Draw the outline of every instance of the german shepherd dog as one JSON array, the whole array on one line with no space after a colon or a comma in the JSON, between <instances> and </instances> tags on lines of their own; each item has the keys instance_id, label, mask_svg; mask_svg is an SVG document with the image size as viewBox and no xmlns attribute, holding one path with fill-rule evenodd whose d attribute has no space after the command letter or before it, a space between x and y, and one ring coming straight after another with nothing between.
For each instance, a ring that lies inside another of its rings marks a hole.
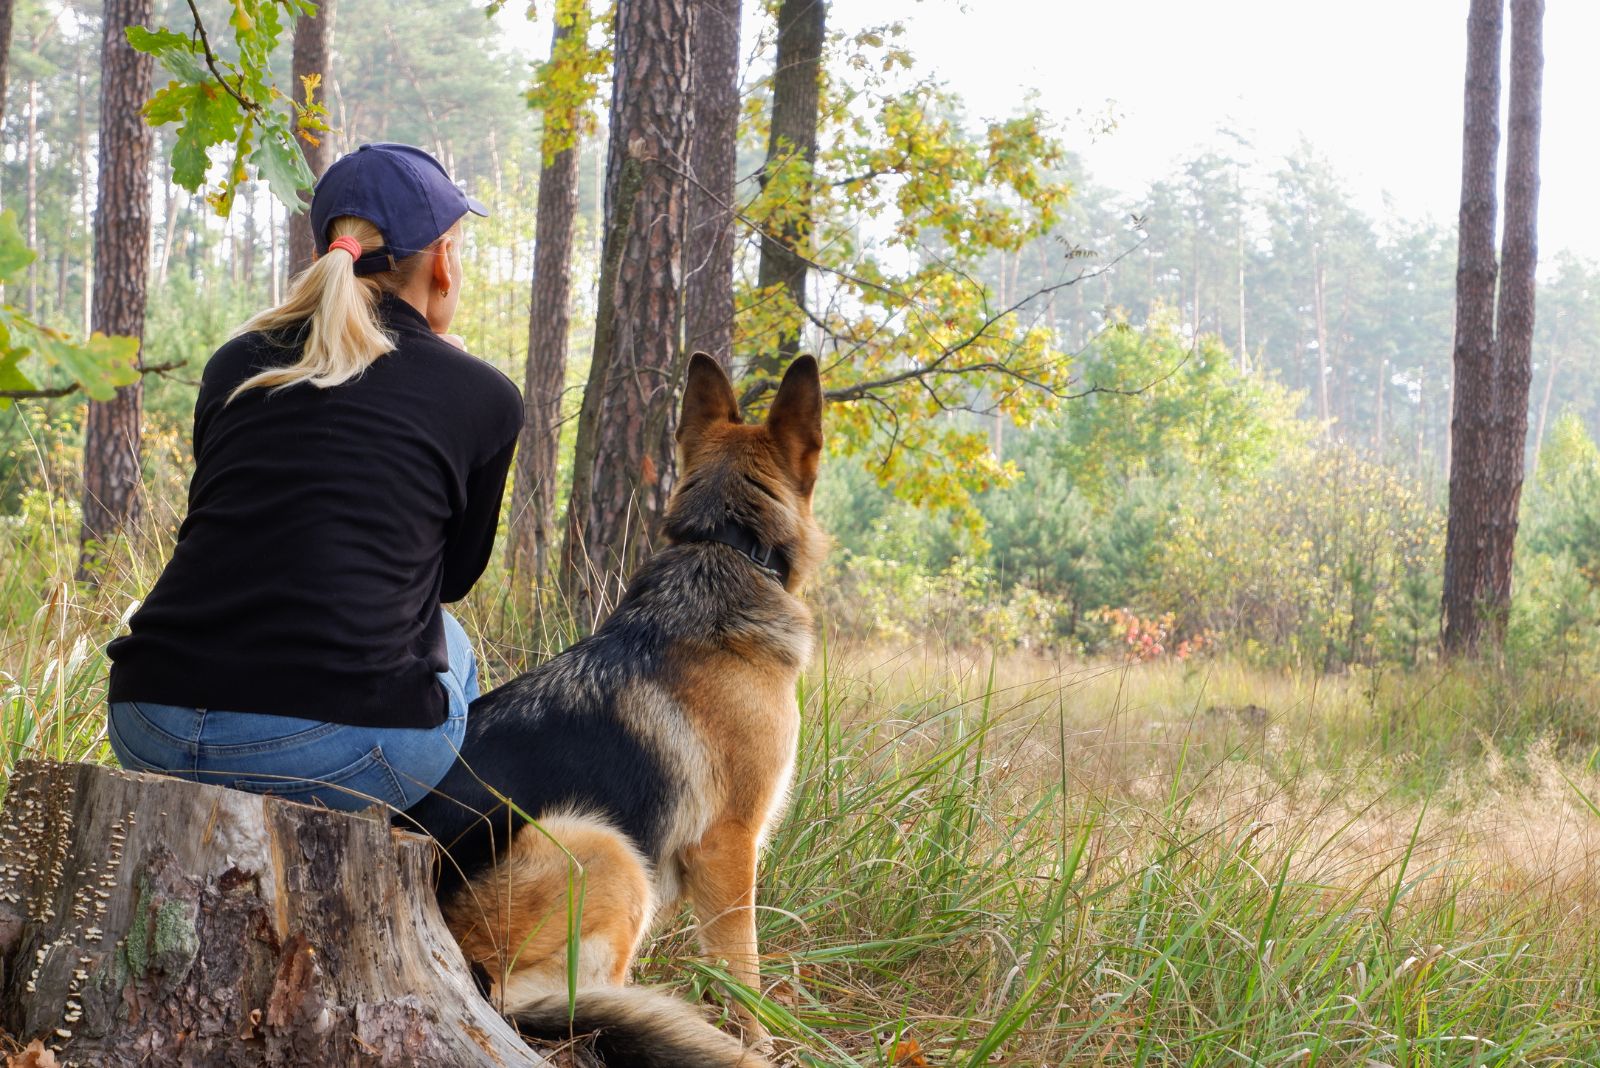
<instances>
[{"instance_id":1,"label":"german shepherd dog","mask_svg":"<svg viewBox=\"0 0 1600 1068\"><path fill-rule=\"evenodd\" d=\"M813 620L797 593L816 572L828 544L810 510L822 443L822 390L816 360L803 355L787 369L764 425L744 425L730 380L714 360L697 352L689 364L677 439L681 478L666 509L666 545L638 569L613 613L594 635L472 703L461 758L433 794L398 819L426 828L448 851L439 889L445 916L469 960L489 974L490 995L526 1033L551 1037L595 1033L596 1052L612 1066L759 1066L769 1062L714 1027L682 1000L624 983L653 918L687 896L696 915L702 949L748 987L760 990L754 905L758 850L785 803L800 726L795 684L813 649ZM580 895L576 999L568 997L569 901ZM741 1010L747 1040L764 1037L753 1017Z\"/></svg>"}]
</instances>

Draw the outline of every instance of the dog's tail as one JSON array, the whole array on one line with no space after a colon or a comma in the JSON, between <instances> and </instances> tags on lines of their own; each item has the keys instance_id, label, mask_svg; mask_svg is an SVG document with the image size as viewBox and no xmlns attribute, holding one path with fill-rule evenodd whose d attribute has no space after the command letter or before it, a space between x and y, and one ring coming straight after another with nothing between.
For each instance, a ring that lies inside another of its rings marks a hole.
<instances>
[{"instance_id":1,"label":"dog's tail","mask_svg":"<svg viewBox=\"0 0 1600 1068\"><path fill-rule=\"evenodd\" d=\"M558 1040L573 1036L592 1036L593 1048L608 1068L772 1068L771 1062L711 1025L693 1007L675 997L645 987L609 986L580 989L572 1003L565 993L545 995L521 1007L509 1017L526 1036Z\"/></svg>"}]
</instances>

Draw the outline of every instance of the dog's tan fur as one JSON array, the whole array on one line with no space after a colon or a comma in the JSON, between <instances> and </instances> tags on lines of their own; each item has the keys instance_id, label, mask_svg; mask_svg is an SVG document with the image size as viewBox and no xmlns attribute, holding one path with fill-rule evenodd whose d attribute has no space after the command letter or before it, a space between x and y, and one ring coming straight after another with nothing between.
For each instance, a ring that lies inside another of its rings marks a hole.
<instances>
[{"instance_id":1,"label":"dog's tan fur","mask_svg":"<svg viewBox=\"0 0 1600 1068\"><path fill-rule=\"evenodd\" d=\"M678 434L681 477L668 510L668 531L689 529L723 507L721 487L736 487L763 538L783 549L790 567L782 588L746 561L732 567L725 546L692 546L735 577L716 589L742 599L736 621L713 634L674 629L659 671L627 680L612 696L615 713L635 741L668 767L675 785L654 857L647 855L603 813L578 810L532 813L539 825L522 827L494 866L478 874L446 901L446 918L469 958L485 965L509 1014L566 994L569 882L578 871L583 895L578 968L578 988L620 987L653 919L686 897L693 907L703 951L747 986L760 990L755 903L757 861L764 839L782 811L792 774L799 727L796 682L812 651L812 618L798 595L820 566L828 544L810 512L820 450L821 392L814 361L798 362L786 377L765 424L742 424L730 382L713 361L697 355L690 368ZM733 1058L721 1035L704 1038L703 1063L766 1063L748 1052ZM753 1017L741 1011L747 1041L764 1034ZM561 685L579 688L590 681L574 677Z\"/></svg>"}]
</instances>

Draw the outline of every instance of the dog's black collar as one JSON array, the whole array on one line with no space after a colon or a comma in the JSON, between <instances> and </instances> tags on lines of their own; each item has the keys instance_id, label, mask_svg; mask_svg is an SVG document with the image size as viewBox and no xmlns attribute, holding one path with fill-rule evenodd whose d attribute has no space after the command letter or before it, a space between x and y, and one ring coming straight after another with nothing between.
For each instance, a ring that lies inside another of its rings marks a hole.
<instances>
[{"instance_id":1,"label":"dog's black collar","mask_svg":"<svg viewBox=\"0 0 1600 1068\"><path fill-rule=\"evenodd\" d=\"M731 518L710 529L698 532L697 536L684 540L716 542L734 548L758 567L787 588L791 568L787 555L779 546L767 544L747 525Z\"/></svg>"}]
</instances>

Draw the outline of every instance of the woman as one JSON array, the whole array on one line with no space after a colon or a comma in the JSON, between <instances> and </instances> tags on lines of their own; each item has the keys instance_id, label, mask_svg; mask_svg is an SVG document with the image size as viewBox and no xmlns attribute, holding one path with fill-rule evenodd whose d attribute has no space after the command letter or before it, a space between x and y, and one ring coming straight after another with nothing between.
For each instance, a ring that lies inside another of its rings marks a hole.
<instances>
[{"instance_id":1,"label":"woman","mask_svg":"<svg viewBox=\"0 0 1600 1068\"><path fill-rule=\"evenodd\" d=\"M403 810L425 795L451 767L478 684L473 652L460 625L440 607L466 596L488 560L523 405L515 385L447 333L459 300L461 218L486 210L455 187L435 159L411 146L371 143L333 164L316 186L310 213L319 258L293 282L287 301L249 321L206 365L196 406L189 508L171 560L122 637L111 643L109 742L123 766L352 810L380 801Z\"/></svg>"}]
</instances>

